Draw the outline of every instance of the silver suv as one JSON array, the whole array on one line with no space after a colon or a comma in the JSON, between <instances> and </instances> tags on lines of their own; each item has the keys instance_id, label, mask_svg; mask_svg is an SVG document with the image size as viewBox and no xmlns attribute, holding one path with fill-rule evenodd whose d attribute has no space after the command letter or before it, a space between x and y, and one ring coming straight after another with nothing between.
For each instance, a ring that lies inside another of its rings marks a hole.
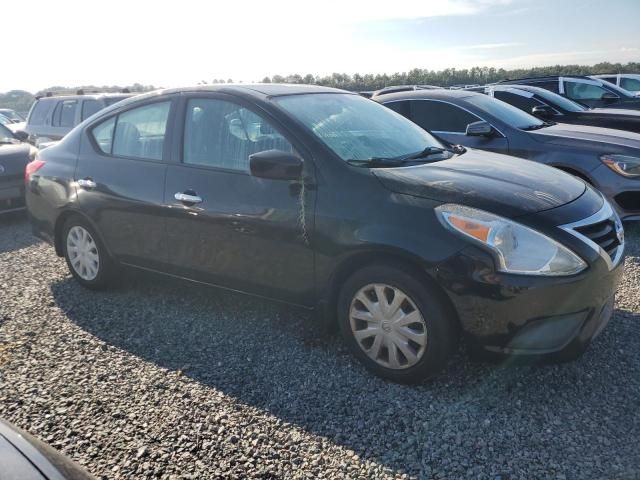
<instances>
[{"instance_id":1,"label":"silver suv","mask_svg":"<svg viewBox=\"0 0 640 480\"><path fill-rule=\"evenodd\" d=\"M95 94L84 94L56 96L47 93L47 96L37 97L29 112L24 130L28 135L28 141L38 147L45 143L59 140L77 125L87 118L100 110L133 95L126 93L103 93Z\"/></svg>"}]
</instances>

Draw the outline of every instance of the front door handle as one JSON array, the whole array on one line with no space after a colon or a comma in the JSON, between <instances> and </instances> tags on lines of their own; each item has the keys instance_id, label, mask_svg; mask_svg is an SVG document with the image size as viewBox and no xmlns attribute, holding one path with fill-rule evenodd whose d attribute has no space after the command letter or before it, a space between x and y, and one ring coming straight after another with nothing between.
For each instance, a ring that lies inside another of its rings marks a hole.
<instances>
[{"instance_id":1,"label":"front door handle","mask_svg":"<svg viewBox=\"0 0 640 480\"><path fill-rule=\"evenodd\" d=\"M180 192L176 193L175 193L174 197L176 200L185 204L190 204L190 205L202 203L202 198L194 194L190 194Z\"/></svg>"},{"instance_id":2,"label":"front door handle","mask_svg":"<svg viewBox=\"0 0 640 480\"><path fill-rule=\"evenodd\" d=\"M86 178L82 179L77 180L78 187L79 186L86 189L92 189L96 187L97 185L95 181L94 181L90 178Z\"/></svg>"}]
</instances>

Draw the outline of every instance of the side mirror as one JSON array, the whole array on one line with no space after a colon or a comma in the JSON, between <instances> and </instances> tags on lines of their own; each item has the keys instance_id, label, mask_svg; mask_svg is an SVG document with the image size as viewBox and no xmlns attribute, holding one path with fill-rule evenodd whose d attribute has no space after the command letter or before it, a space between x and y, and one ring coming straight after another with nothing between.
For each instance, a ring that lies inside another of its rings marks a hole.
<instances>
[{"instance_id":1,"label":"side mirror","mask_svg":"<svg viewBox=\"0 0 640 480\"><path fill-rule=\"evenodd\" d=\"M532 109L532 114L538 118L547 119L551 118L553 115L553 111L550 107L546 106L534 106Z\"/></svg>"},{"instance_id":2,"label":"side mirror","mask_svg":"<svg viewBox=\"0 0 640 480\"><path fill-rule=\"evenodd\" d=\"M280 180L298 180L301 176L303 165L303 161L299 157L292 153L278 150L267 150L250 155L249 158L250 171L252 175L256 177Z\"/></svg>"},{"instance_id":3,"label":"side mirror","mask_svg":"<svg viewBox=\"0 0 640 480\"><path fill-rule=\"evenodd\" d=\"M493 128L489 122L483 121L477 121L467 125L465 134L468 136L483 136L488 137L493 134Z\"/></svg>"},{"instance_id":4,"label":"side mirror","mask_svg":"<svg viewBox=\"0 0 640 480\"><path fill-rule=\"evenodd\" d=\"M19 140L22 142L23 142L27 141L28 137L29 136L27 132L20 130L14 132L14 136Z\"/></svg>"},{"instance_id":5,"label":"side mirror","mask_svg":"<svg viewBox=\"0 0 640 480\"><path fill-rule=\"evenodd\" d=\"M611 103L616 101L620 98L618 96L610 92L607 92L602 94L601 99L602 100L608 103Z\"/></svg>"}]
</instances>

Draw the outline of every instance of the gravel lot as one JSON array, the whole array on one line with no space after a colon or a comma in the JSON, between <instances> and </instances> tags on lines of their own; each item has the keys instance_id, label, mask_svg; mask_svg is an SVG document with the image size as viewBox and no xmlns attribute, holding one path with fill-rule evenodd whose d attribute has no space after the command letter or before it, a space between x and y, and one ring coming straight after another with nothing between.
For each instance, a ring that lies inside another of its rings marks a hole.
<instances>
[{"instance_id":1,"label":"gravel lot","mask_svg":"<svg viewBox=\"0 0 640 480\"><path fill-rule=\"evenodd\" d=\"M29 431L71 457L100 478L335 478L640 479L640 322L640 226L628 227L629 255L613 321L582 359L571 364L542 366L477 364L460 355L453 360L446 375L418 387L389 384L367 373L348 354L338 339L318 340L307 314L266 302L139 273L126 274L121 288L103 294L85 291L71 280L63 260L56 257L51 247L34 241L24 217L0 218L0 416Z\"/></svg>"}]
</instances>

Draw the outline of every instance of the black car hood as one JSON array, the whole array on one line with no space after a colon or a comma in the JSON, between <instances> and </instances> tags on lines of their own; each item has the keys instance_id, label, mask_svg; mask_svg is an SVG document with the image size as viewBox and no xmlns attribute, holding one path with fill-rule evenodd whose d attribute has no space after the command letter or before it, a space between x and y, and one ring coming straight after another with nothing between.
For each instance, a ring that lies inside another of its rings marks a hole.
<instances>
[{"instance_id":1,"label":"black car hood","mask_svg":"<svg viewBox=\"0 0 640 480\"><path fill-rule=\"evenodd\" d=\"M0 178L3 176L11 176L24 173L25 166L29 162L29 158L31 150L31 146L29 144L22 143L18 144L0 144Z\"/></svg>"},{"instance_id":2,"label":"black car hood","mask_svg":"<svg viewBox=\"0 0 640 480\"><path fill-rule=\"evenodd\" d=\"M551 126L529 132L532 138L540 142L566 146L577 146L581 148L586 148L588 144L597 147L601 147L605 144L629 148L640 149L640 134L633 132L621 130L590 126L559 123Z\"/></svg>"},{"instance_id":3,"label":"black car hood","mask_svg":"<svg viewBox=\"0 0 640 480\"><path fill-rule=\"evenodd\" d=\"M431 199L447 203L456 203L478 208L511 218L554 208L569 203L582 195L586 188L584 183L572 176L541 164L508 156L469 149L465 154L441 161L417 166L380 169L372 169L374 174L386 188L393 192Z\"/></svg>"}]
</instances>

